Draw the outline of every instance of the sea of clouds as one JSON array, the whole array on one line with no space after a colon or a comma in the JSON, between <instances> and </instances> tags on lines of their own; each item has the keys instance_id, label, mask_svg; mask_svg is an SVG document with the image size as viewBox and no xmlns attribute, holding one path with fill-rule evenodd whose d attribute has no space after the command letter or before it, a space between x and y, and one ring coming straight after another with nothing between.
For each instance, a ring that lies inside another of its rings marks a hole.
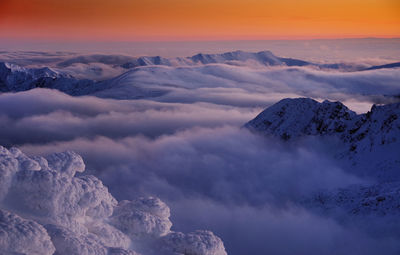
<instances>
[{"instance_id":1,"label":"sea of clouds","mask_svg":"<svg viewBox=\"0 0 400 255\"><path fill-rule=\"evenodd\" d=\"M118 86L97 93L93 96L73 97L54 90L40 89L0 95L0 145L7 147L15 146L30 156L43 155L71 150L81 155L86 165L86 172L99 178L117 200L133 200L145 196L160 197L171 209L172 230L188 232L203 229L211 230L222 239L228 254L394 254L399 251L400 233L379 235L358 226L341 222L303 207L300 201L321 189L332 189L371 182L349 172L345 165L335 159L336 141L324 141L312 138L290 143L252 133L241 127L257 115L261 110L283 98L306 96L321 100L327 99L343 101L350 108L359 112L366 112L372 104L394 102L400 91L400 69L353 72L328 71L303 68L244 66L219 64L193 67L145 67L133 70L117 78ZM93 77L112 77L124 71L117 65L126 61L125 57L99 57L75 57L66 62L64 56L44 56L43 59L57 58L58 67L78 76L87 72L87 68L101 67L102 73L93 73ZM163 91L155 97L146 97L149 91ZM139 88L144 96L134 97Z\"/></svg>"}]
</instances>

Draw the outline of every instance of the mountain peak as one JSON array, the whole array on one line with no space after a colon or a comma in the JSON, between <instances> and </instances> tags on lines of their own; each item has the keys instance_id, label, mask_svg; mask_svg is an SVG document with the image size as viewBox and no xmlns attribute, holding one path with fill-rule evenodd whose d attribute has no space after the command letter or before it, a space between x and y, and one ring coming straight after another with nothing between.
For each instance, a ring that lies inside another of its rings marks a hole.
<instances>
[{"instance_id":1,"label":"mountain peak","mask_svg":"<svg viewBox=\"0 0 400 255\"><path fill-rule=\"evenodd\" d=\"M245 127L260 132L280 137L285 140L287 140L304 135L320 135L328 133L343 132L348 124L347 121L350 121L356 114L341 103L339 102L335 102L325 101L321 103L309 98L296 98L294 99L284 99L273 105L262 112L257 117L246 124Z\"/></svg>"},{"instance_id":2,"label":"mountain peak","mask_svg":"<svg viewBox=\"0 0 400 255\"><path fill-rule=\"evenodd\" d=\"M311 99L305 98L298 98L294 99L284 99L261 112L257 117L245 124L246 128L264 135L278 137L284 140L292 140L304 136L335 136L343 145L336 156L339 157L346 157L350 160L352 168L361 170L364 174L374 176L386 181L391 180L400 180L399 165L400 131L400 103L389 104L380 106L374 105L368 113L358 115L339 102L335 102L325 101L321 103ZM375 169L383 169L381 172Z\"/></svg>"}]
</instances>

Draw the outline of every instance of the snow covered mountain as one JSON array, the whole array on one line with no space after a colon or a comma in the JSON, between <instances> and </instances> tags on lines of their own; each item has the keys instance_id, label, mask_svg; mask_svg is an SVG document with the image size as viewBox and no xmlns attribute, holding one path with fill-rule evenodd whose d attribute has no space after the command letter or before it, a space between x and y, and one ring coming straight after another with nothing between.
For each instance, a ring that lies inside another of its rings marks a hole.
<instances>
[{"instance_id":1,"label":"snow covered mountain","mask_svg":"<svg viewBox=\"0 0 400 255\"><path fill-rule=\"evenodd\" d=\"M400 201L399 197L400 193L400 182L385 182L372 185L355 185L337 190L331 191L320 191L310 198L307 199L302 203L308 207L316 209L323 213L326 213L338 216L344 218L348 215L352 215L352 220L358 216L394 216L398 217L400 214Z\"/></svg>"},{"instance_id":2,"label":"snow covered mountain","mask_svg":"<svg viewBox=\"0 0 400 255\"><path fill-rule=\"evenodd\" d=\"M59 90L72 95L78 94L81 89L92 86L94 82L90 80L79 80L69 75L58 72L48 67L42 68L25 68L17 65L1 62L0 63L0 92L11 92L23 91L36 88L50 88Z\"/></svg>"},{"instance_id":3,"label":"snow covered mountain","mask_svg":"<svg viewBox=\"0 0 400 255\"><path fill-rule=\"evenodd\" d=\"M195 69L198 66L204 67L206 72L212 71L215 77L220 68L216 67L210 69L205 65L212 64L232 64L241 62L243 66L249 60L262 65L271 66L300 66L309 65L309 63L301 60L286 58L280 58L267 51L252 53L240 51L234 51L221 54L198 54L194 56L185 58L177 58L169 59L158 56L152 57L140 57L129 61L121 65L125 69L133 69L115 78L100 82L84 79L77 79L70 75L47 68L26 68L12 64L0 62L0 92L23 91L36 88L38 87L56 89L71 95L75 96L92 94L112 88L112 91L108 91L99 93L99 97L110 97L123 99L128 98L134 99L138 98L159 96L165 94L171 88L160 88L147 85L152 79L137 83L136 79L137 75L143 72L150 72L154 78L163 78L167 72L171 72L170 77L172 82L180 79L183 87L195 80L202 81L204 71ZM91 58L78 57L59 63L58 67L66 67L79 61L86 63L98 59L106 61L112 61L104 56L98 56L96 55ZM148 69L135 69L138 67L144 67ZM198 87L204 86L201 82ZM146 85L143 89L142 84Z\"/></svg>"},{"instance_id":4,"label":"snow covered mountain","mask_svg":"<svg viewBox=\"0 0 400 255\"><path fill-rule=\"evenodd\" d=\"M400 237L400 224L398 220L400 213L400 182L378 182L378 183L367 185L352 185L348 187L335 190L323 190L319 191L299 202L300 205L316 213L317 214L330 217L345 225L359 229L377 238L388 239L386 238Z\"/></svg>"},{"instance_id":5,"label":"snow covered mountain","mask_svg":"<svg viewBox=\"0 0 400 255\"><path fill-rule=\"evenodd\" d=\"M228 52L220 54L206 54L200 53L190 57L182 58L164 58L159 56L147 57L140 57L132 61L126 63L121 66L128 69L143 66L156 65L175 66L179 66L215 64L231 64L236 65L240 62L252 61L259 64L267 66L300 66L313 65L312 63L305 61L297 59L287 58L282 58L275 56L272 52L268 51L263 51L254 53L252 52L246 52L238 50L239 51Z\"/></svg>"},{"instance_id":6,"label":"snow covered mountain","mask_svg":"<svg viewBox=\"0 0 400 255\"><path fill-rule=\"evenodd\" d=\"M291 139L306 135L329 135L343 132L348 129L356 117L356 113L350 110L340 102L333 102L325 101L321 103L309 98L299 98L297 99L284 99L265 110L252 120L245 125L248 128L265 134L269 134L280 137L285 140Z\"/></svg>"},{"instance_id":7,"label":"snow covered mountain","mask_svg":"<svg viewBox=\"0 0 400 255\"><path fill-rule=\"evenodd\" d=\"M325 101L321 103L308 98L299 98L295 99L284 99L260 113L256 118L245 124L246 128L264 135L277 137L290 142L311 136L322 137L331 137L341 141L336 146L336 158L346 170L366 179L373 184L355 185L337 190L322 190L301 202L302 205L315 210L320 213L327 214L346 222L358 221L362 217L374 217L379 216L379 222L384 222L385 227L390 227L391 217L400 215L400 202L399 198L400 186L400 103L377 106L375 104L368 113L358 115L339 102L333 102Z\"/></svg>"},{"instance_id":8,"label":"snow covered mountain","mask_svg":"<svg viewBox=\"0 0 400 255\"><path fill-rule=\"evenodd\" d=\"M188 57L166 58L159 56L143 56L131 59L127 62L123 63L121 67L128 69L144 66L164 65L165 66L187 66L198 65L217 64L240 65L245 65L246 62L250 62L258 64L262 66L281 66L296 67L309 66L318 68L331 70L354 71L385 69L395 68L399 67L400 63L398 62L382 65L366 67L362 64L346 63L315 63L299 59L278 57L270 51L248 52L237 50L238 51L227 52L219 54L207 54L201 53Z\"/></svg>"},{"instance_id":9,"label":"snow covered mountain","mask_svg":"<svg viewBox=\"0 0 400 255\"><path fill-rule=\"evenodd\" d=\"M115 254L113 255L160 254L226 255L222 240L209 231L197 231L187 234L171 231L170 210L167 205L156 197L139 198L132 201L117 201L99 179L90 175L76 174L84 172L85 164L80 156L72 152L56 153L45 157L36 157L30 158L14 147L8 150L0 145L0 254L19 254L42 255L53 254L100 255Z\"/></svg>"},{"instance_id":10,"label":"snow covered mountain","mask_svg":"<svg viewBox=\"0 0 400 255\"><path fill-rule=\"evenodd\" d=\"M26 68L12 64L0 62L0 92L10 92L23 91L40 87L56 89L73 96L90 95L106 98L124 99L157 98L161 101L169 101L173 98L179 98L189 93L194 100L207 102L221 96L225 102L228 95L222 95L220 90L234 88L237 93L246 93L261 100L254 105L260 106L266 103L261 97L269 98L267 94L275 93L284 94L281 98L295 95L309 97L318 97L317 92L321 90L323 94L361 94L366 97L377 96L377 92L388 97L398 96L398 79L399 73L395 70L376 70L361 72L341 72L340 65L332 67L336 72L326 72L326 65L319 65L296 59L278 57L267 51L255 53L238 51L219 54L198 54L194 56L185 58L171 58L153 57L125 58L120 56L110 57L99 55L76 57L60 63L54 68ZM105 61L114 67L103 64L95 65L89 65L93 61ZM108 78L97 81L96 76L107 75ZM86 77L91 79L78 79L75 77ZM300 68L307 65L313 68ZM250 100L252 107L255 100ZM121 64L125 59L130 61ZM279 68L269 68L270 65ZM77 74L73 76L68 74Z\"/></svg>"},{"instance_id":11,"label":"snow covered mountain","mask_svg":"<svg viewBox=\"0 0 400 255\"><path fill-rule=\"evenodd\" d=\"M158 65L163 65L170 66L172 65L169 59L158 56L149 57L147 56L142 56L144 57L140 57L133 60L125 63L121 65L124 68L129 69L141 66Z\"/></svg>"},{"instance_id":12,"label":"snow covered mountain","mask_svg":"<svg viewBox=\"0 0 400 255\"><path fill-rule=\"evenodd\" d=\"M400 103L391 104L378 106L374 105L368 113L358 115L339 102L333 102L325 101L321 103L309 98L299 98L295 99L284 99L263 111L256 118L245 124L245 128L267 135L277 136L285 140L291 140L302 137L309 136L337 137L343 144L343 149L337 149L338 157L344 157L349 158L352 163L352 167L361 170L363 175L373 176L386 181L400 180Z\"/></svg>"},{"instance_id":13,"label":"snow covered mountain","mask_svg":"<svg viewBox=\"0 0 400 255\"><path fill-rule=\"evenodd\" d=\"M382 252L386 254L398 254L400 245L390 245L374 236L381 233L398 244L400 239L400 223L396 220L400 213L400 106L399 102L400 72L395 66L366 70L367 62L328 64L317 64L295 59L277 57L268 51L254 53L236 51L219 54L199 54L189 57L167 58L159 57L131 57L115 55L84 55L73 54L58 58L47 68L31 68L48 64L38 62L20 66L0 62L0 143L8 149L0 147L0 254L128 254L159 255L280 254L364 254L356 247L389 247L397 252ZM255 116L265 105L272 105L240 129L241 125ZM351 248L335 252L343 242L351 243ZM324 98L341 102L317 101L309 98ZM80 156L67 150L75 150L85 158L86 168ZM285 250L286 243L294 244L291 251ZM10 146L19 146L26 154ZM363 229L372 225L370 232ZM377 254L374 249L367 254ZM48 155L42 157L26 155Z\"/></svg>"},{"instance_id":14,"label":"snow covered mountain","mask_svg":"<svg viewBox=\"0 0 400 255\"><path fill-rule=\"evenodd\" d=\"M263 51L255 53L250 52L239 51L229 52L221 54L198 54L188 58L195 63L207 64L214 63L228 63L231 61L240 61L244 62L247 61L252 60L260 64L272 66L280 66L284 65L291 66L299 66L310 65L311 63L304 61L296 59L286 58L282 58L275 56L272 52L268 51Z\"/></svg>"}]
</instances>

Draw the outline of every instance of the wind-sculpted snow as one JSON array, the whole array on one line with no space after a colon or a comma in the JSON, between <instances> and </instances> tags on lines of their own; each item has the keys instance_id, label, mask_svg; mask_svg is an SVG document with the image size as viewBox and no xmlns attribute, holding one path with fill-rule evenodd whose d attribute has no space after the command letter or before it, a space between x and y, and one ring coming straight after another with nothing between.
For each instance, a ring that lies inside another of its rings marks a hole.
<instances>
[{"instance_id":1,"label":"wind-sculpted snow","mask_svg":"<svg viewBox=\"0 0 400 255\"><path fill-rule=\"evenodd\" d=\"M226 254L221 240L210 232L200 232L186 235L180 234L176 239L178 243L169 243L160 238L167 235L172 235L169 208L160 199L152 197L137 199L133 201L123 201L118 203L99 179L90 175L84 175L74 176L78 172L82 173L85 168L82 158L75 153L69 152L50 154L46 158L40 157L29 158L19 150L15 148L8 150L0 146L1 183L2 191L0 207L0 251L9 254L19 253L26 254L55 254L97 255L118 254L137 254L134 247L140 247L141 254L153 254L155 247L146 247L146 244L157 243L159 251L180 251L188 249L199 255L207 254L218 255ZM141 243L142 238L146 238L148 243Z\"/></svg>"},{"instance_id":2,"label":"wind-sculpted snow","mask_svg":"<svg viewBox=\"0 0 400 255\"><path fill-rule=\"evenodd\" d=\"M92 254L107 255L107 248L102 245L94 239L89 236L76 233L72 231L67 228L60 227L55 225L46 225L46 227L53 243L56 248L56 253L59 254L88 255Z\"/></svg>"},{"instance_id":3,"label":"wind-sculpted snow","mask_svg":"<svg viewBox=\"0 0 400 255\"><path fill-rule=\"evenodd\" d=\"M195 232L186 234L179 232L173 232L169 234L162 238L162 246L167 248L163 251L172 254L182 254L205 255L209 255L213 254L220 255L227 255L220 239L213 234L212 232L208 231L197 231Z\"/></svg>"},{"instance_id":4,"label":"wind-sculpted snow","mask_svg":"<svg viewBox=\"0 0 400 255\"><path fill-rule=\"evenodd\" d=\"M159 237L165 235L170 232L172 224L169 219L170 215L169 207L157 198L149 197L151 198L140 198L133 201L121 201L115 209L111 219L111 224L120 229L126 234L132 238L155 237Z\"/></svg>"},{"instance_id":5,"label":"wind-sculpted snow","mask_svg":"<svg viewBox=\"0 0 400 255\"><path fill-rule=\"evenodd\" d=\"M44 255L50 255L54 253L55 249L45 228L39 224L31 220L24 219L15 214L5 211L0 209L0 254L21 254Z\"/></svg>"},{"instance_id":6,"label":"wind-sculpted snow","mask_svg":"<svg viewBox=\"0 0 400 255\"><path fill-rule=\"evenodd\" d=\"M51 154L46 157L48 167L51 169L57 169L61 172L65 173L71 177L75 176L76 171L77 172L83 172L85 169L85 165L82 158L77 154L71 151L66 151L68 152L61 153L57 153ZM43 168L47 167L44 165L45 166L40 166Z\"/></svg>"}]
</instances>

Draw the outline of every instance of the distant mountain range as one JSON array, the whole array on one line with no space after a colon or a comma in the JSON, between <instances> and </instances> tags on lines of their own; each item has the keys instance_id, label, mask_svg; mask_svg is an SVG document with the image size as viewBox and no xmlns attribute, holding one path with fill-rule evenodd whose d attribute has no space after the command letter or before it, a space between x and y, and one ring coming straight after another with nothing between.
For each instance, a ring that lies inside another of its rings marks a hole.
<instances>
[{"instance_id":1,"label":"distant mountain range","mask_svg":"<svg viewBox=\"0 0 400 255\"><path fill-rule=\"evenodd\" d=\"M223 255L227 253L221 240L210 231L199 231L188 234L172 231L168 207L158 199L150 197L132 201L117 202L96 177L76 174L83 171L85 167L80 156L69 152L51 155L45 158L37 157L30 158L15 148L9 150L0 146L0 198L5 206L0 211L0 217L4 222L3 227L11 238L0 249L0 253L10 254L12 250L25 253L33 248L38 248L40 254L52 254L56 249L66 254L82 250L98 254L137 254L128 250L143 240L150 240L149 246L166 249L167 254L196 254ZM211 89L235 91L239 94L247 87L253 86L251 92L258 95L271 92L263 89L268 86L275 86L277 92L284 93L289 92L311 94L316 87L323 92L346 94L349 90L356 95L392 91L391 96L398 95L398 90L391 80L376 85L369 81L370 77L331 77L325 72L318 77L314 71L304 72L305 67L339 70L344 67L340 64L320 65L296 59L278 57L267 51L255 53L235 51L221 54L200 54L185 58L142 57L123 63L122 68L131 69L119 76L100 82L80 79L49 68L26 68L12 64L0 62L0 92L16 92L39 88L56 89L74 96L85 95L121 99L132 99L161 97L172 91L183 97L190 91L200 88L207 92ZM258 116L243 126L261 136L270 136L284 141L289 145L309 138L324 142L334 142L334 158L344 170L367 181L362 184L331 190L320 190L297 203L318 213L349 221L361 217L374 216L372 224L380 224L383 220L389 227L400 228L397 218L400 214L400 103L373 106L366 114L357 114L340 102L325 101L321 103L309 98L284 99L262 111ZM265 69L251 73L248 67L254 64L263 66L292 67L286 72L265 73ZM291 74L291 80L287 83L268 84L264 81L272 74L281 79ZM387 68L399 68L399 62L387 65L358 69L365 72ZM296 92L288 83L296 83ZM85 227L81 221L85 216L87 220ZM297 77L306 77L302 84ZM29 244L23 240L37 240ZM91 231L83 232L86 227ZM65 218L57 217L65 214Z\"/></svg>"},{"instance_id":2,"label":"distant mountain range","mask_svg":"<svg viewBox=\"0 0 400 255\"><path fill-rule=\"evenodd\" d=\"M94 85L95 82L90 80L79 80L67 74L55 71L52 69L47 67L43 68L25 68L17 65L1 62L0 63L0 92L11 92L24 91L36 88L47 88L56 89L69 94L74 94L86 87Z\"/></svg>"},{"instance_id":3,"label":"distant mountain range","mask_svg":"<svg viewBox=\"0 0 400 255\"><path fill-rule=\"evenodd\" d=\"M358 71L371 70L400 67L400 62L397 62L383 65L373 66L366 68L363 66L354 65L343 63L321 64L311 62L298 59L277 57L271 51L264 51L253 53L254 52L234 51L220 54L206 54L200 53L190 57L180 58L165 58L158 56L144 56L133 59L121 65L123 68L130 69L142 66L160 65L169 66L179 66L204 64L226 64L237 65L241 62L251 61L258 64L268 66L312 66L317 68L350 71Z\"/></svg>"},{"instance_id":4,"label":"distant mountain range","mask_svg":"<svg viewBox=\"0 0 400 255\"><path fill-rule=\"evenodd\" d=\"M0 62L0 92L10 92L23 91L36 88L47 88L56 89L68 94L76 96L92 94L97 96L123 99L130 98L157 97L168 92L171 86L177 86L168 82L159 81L164 87L141 86L144 84L151 83L152 79L138 81L138 76L142 75L141 71L147 72L148 76L170 78L175 81L181 81L186 84L190 84L193 80L201 81L200 75L205 74L223 78L227 71L232 72L229 67L246 66L244 67L261 66L292 67L308 67L325 70L356 70L360 71L399 67L399 62L386 65L369 67L351 66L342 63L334 64L317 64L297 59L277 57L269 51L264 51L255 53L240 51L234 51L221 54L199 54L184 58L165 58L158 56L153 57L125 58L118 57L118 62L128 61L119 66L128 69L124 74L102 81L97 81L85 79L78 79L57 69L57 71L51 68L25 68L11 63ZM94 55L90 57L80 57L64 61L58 64L59 67L64 67L77 62L105 61L105 63L112 63L116 61L113 57L102 55ZM225 66L225 70L212 66L217 64ZM314 79L314 74L309 74L310 79ZM113 91L109 92L112 87Z\"/></svg>"},{"instance_id":5,"label":"distant mountain range","mask_svg":"<svg viewBox=\"0 0 400 255\"><path fill-rule=\"evenodd\" d=\"M305 61L297 59L287 58L282 58L275 56L272 52L268 51L263 51L255 53L240 51L233 51L220 54L204 54L200 53L196 55L190 57L182 58L164 58L159 56L151 57L140 57L132 61L126 63L121 66L128 69L140 66L157 65L162 65L169 66L178 65L217 64L215 63L224 64L235 64L235 61L238 62L252 61L259 64L269 66L303 66L312 65L312 63Z\"/></svg>"}]
</instances>

